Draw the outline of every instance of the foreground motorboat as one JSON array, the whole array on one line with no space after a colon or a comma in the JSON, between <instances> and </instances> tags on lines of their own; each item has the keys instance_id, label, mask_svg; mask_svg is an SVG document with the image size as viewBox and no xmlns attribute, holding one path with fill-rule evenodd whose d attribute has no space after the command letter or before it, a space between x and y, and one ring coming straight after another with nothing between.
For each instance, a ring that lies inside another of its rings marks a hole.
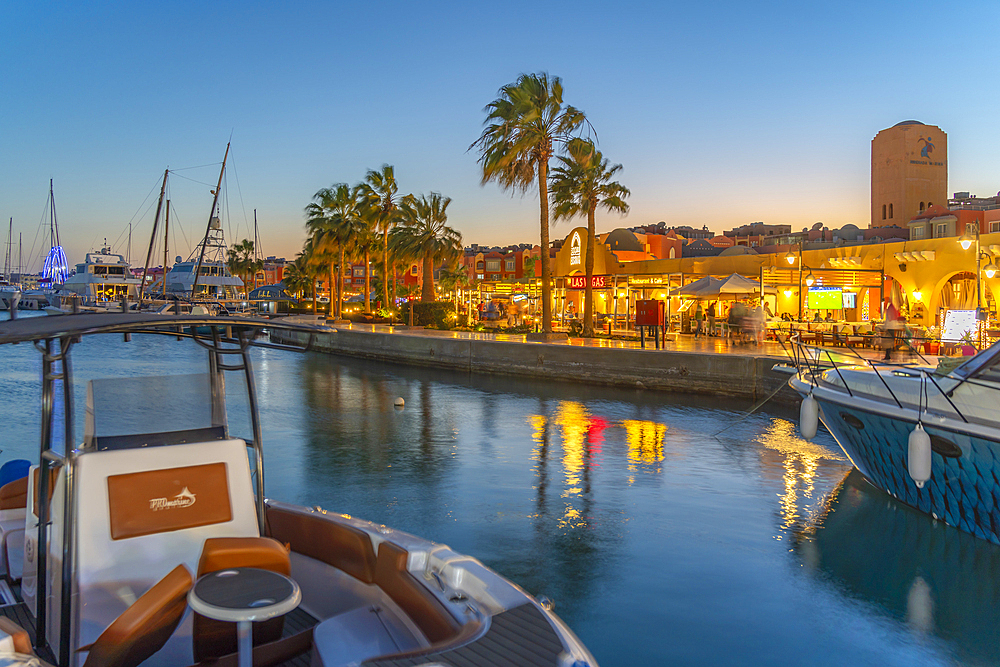
<instances>
[{"instance_id":1,"label":"foreground motorboat","mask_svg":"<svg viewBox=\"0 0 1000 667\"><path fill-rule=\"evenodd\" d=\"M474 559L438 544L380 525L315 507L303 507L266 498L261 424L249 351L253 345L298 350L255 338L261 328L285 328L305 335L311 345L312 335L329 329L244 318L126 312L23 319L0 323L0 344L33 343L42 354L40 459L0 489L0 565L13 587L0 586L0 664L14 664L13 653L35 655L24 660L74 667L186 666L287 665L389 667L399 665L531 665L559 667L595 667L597 663L568 627L545 605ZM163 335L190 338L208 352L206 374L92 379L88 382L83 439L74 437L70 352L80 337L94 334ZM251 433L242 439L228 429L226 375L234 373L245 395Z\"/></svg>"},{"instance_id":2,"label":"foreground motorboat","mask_svg":"<svg viewBox=\"0 0 1000 667\"><path fill-rule=\"evenodd\" d=\"M788 382L803 398L799 425L805 438L814 435L820 419L855 466L873 484L899 500L943 522L1000 545L1000 344L995 344L946 374L926 366L888 364L865 359L847 350L834 351L793 342L797 372Z\"/></svg>"}]
</instances>

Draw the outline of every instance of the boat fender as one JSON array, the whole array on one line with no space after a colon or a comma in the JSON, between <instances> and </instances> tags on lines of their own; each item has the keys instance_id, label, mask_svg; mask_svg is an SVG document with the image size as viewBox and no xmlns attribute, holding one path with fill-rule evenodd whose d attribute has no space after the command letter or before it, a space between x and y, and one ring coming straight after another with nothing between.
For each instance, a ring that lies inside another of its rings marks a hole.
<instances>
[{"instance_id":1,"label":"boat fender","mask_svg":"<svg viewBox=\"0 0 1000 667\"><path fill-rule=\"evenodd\" d=\"M811 440L816 436L818 425L818 404L811 393L802 400L800 407L800 415L799 428L801 436L807 440Z\"/></svg>"},{"instance_id":2,"label":"boat fender","mask_svg":"<svg viewBox=\"0 0 1000 667\"><path fill-rule=\"evenodd\" d=\"M909 435L908 444L908 472L918 488L922 488L931 475L932 451L930 438L919 422Z\"/></svg>"},{"instance_id":3,"label":"boat fender","mask_svg":"<svg viewBox=\"0 0 1000 667\"><path fill-rule=\"evenodd\" d=\"M401 397L397 397L394 401L394 406L397 407L404 407L405 403L404 399Z\"/></svg>"}]
</instances>

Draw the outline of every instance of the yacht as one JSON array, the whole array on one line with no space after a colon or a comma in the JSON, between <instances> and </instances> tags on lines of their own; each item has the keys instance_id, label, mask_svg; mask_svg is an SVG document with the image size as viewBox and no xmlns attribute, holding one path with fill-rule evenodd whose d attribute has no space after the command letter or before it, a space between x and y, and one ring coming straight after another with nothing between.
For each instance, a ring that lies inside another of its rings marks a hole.
<instances>
[{"instance_id":1,"label":"yacht","mask_svg":"<svg viewBox=\"0 0 1000 667\"><path fill-rule=\"evenodd\" d=\"M0 470L0 514L1 573L20 586L0 586L0 663L86 667L296 665L319 667L437 665L596 667L595 659L544 599L538 600L475 559L425 539L329 509L299 506L266 496L262 423L269 415L258 404L250 352L253 345L292 350L310 349L316 333L336 330L273 321L191 314L162 315L131 312L23 319L0 323L0 344L33 343L42 354L40 454L37 461L7 461ZM77 339L96 334L189 338L206 352L205 374L87 379L83 438L75 437L71 353ZM257 337L264 327L286 329L307 343L300 349ZM231 432L226 413L239 394L246 403L245 433Z\"/></svg>"},{"instance_id":2,"label":"yacht","mask_svg":"<svg viewBox=\"0 0 1000 667\"><path fill-rule=\"evenodd\" d=\"M76 272L65 280L57 297L77 295L80 299L83 306L105 307L109 304L119 304L124 297L131 302L138 300L140 280L133 275L130 267L122 255L113 253L110 247L104 247L98 252L90 252L86 254L84 262L76 265Z\"/></svg>"},{"instance_id":3,"label":"yacht","mask_svg":"<svg viewBox=\"0 0 1000 667\"><path fill-rule=\"evenodd\" d=\"M3 279L0 283L0 311L7 311L17 309L22 296L22 292L18 286L10 283Z\"/></svg>"},{"instance_id":4,"label":"yacht","mask_svg":"<svg viewBox=\"0 0 1000 667\"><path fill-rule=\"evenodd\" d=\"M803 397L800 413L800 429L804 437L811 439L820 420L864 477L891 496L941 522L1000 545L1000 416L996 410L1000 396L1000 342L982 351L947 373L928 366L882 363L864 358L848 348L835 351L794 342L795 373L788 384Z\"/></svg>"},{"instance_id":5,"label":"yacht","mask_svg":"<svg viewBox=\"0 0 1000 667\"><path fill-rule=\"evenodd\" d=\"M203 260L197 287L194 286L195 271L198 264L197 255L184 262L179 255L167 275L167 296L174 295L186 298L201 299L206 298L219 301L237 301L244 282L239 278L232 275L224 261L218 260Z\"/></svg>"}]
</instances>

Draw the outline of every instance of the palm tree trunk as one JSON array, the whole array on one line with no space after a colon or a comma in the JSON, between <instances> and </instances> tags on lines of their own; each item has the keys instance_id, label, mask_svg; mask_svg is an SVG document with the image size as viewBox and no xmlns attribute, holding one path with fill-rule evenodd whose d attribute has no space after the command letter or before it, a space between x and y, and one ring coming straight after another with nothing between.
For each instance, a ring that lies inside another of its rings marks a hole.
<instances>
[{"instance_id":1,"label":"palm tree trunk","mask_svg":"<svg viewBox=\"0 0 1000 667\"><path fill-rule=\"evenodd\" d=\"M366 247L364 251L365 273L365 313L371 313L370 288L370 260L369 249Z\"/></svg>"},{"instance_id":2,"label":"palm tree trunk","mask_svg":"<svg viewBox=\"0 0 1000 667\"><path fill-rule=\"evenodd\" d=\"M389 309L388 288L389 271L388 254L388 243L387 239L388 235L388 227L386 226L383 231L383 308Z\"/></svg>"},{"instance_id":3,"label":"palm tree trunk","mask_svg":"<svg viewBox=\"0 0 1000 667\"><path fill-rule=\"evenodd\" d=\"M317 313L317 300L316 281L316 277L313 271L310 269L310 279L312 298L312 303L313 309L312 311L314 315Z\"/></svg>"},{"instance_id":4,"label":"palm tree trunk","mask_svg":"<svg viewBox=\"0 0 1000 667\"><path fill-rule=\"evenodd\" d=\"M593 278L595 243L595 216L596 202L591 201L588 211L588 228L587 251L585 262L586 283L585 288L584 311L583 330L581 334L585 337L593 337L594 333L593 323L594 319L593 306Z\"/></svg>"},{"instance_id":5,"label":"palm tree trunk","mask_svg":"<svg viewBox=\"0 0 1000 667\"><path fill-rule=\"evenodd\" d=\"M343 301L342 296L343 278L343 274L345 255L345 251L342 243L339 247L339 251L340 259L338 268L337 295L337 317L341 320L343 317Z\"/></svg>"},{"instance_id":6,"label":"palm tree trunk","mask_svg":"<svg viewBox=\"0 0 1000 667\"><path fill-rule=\"evenodd\" d=\"M430 252L425 252L423 258L423 266L422 287L421 302L431 302L435 301L435 297L433 275L433 262Z\"/></svg>"},{"instance_id":7,"label":"palm tree trunk","mask_svg":"<svg viewBox=\"0 0 1000 667\"><path fill-rule=\"evenodd\" d=\"M329 291L330 293L328 309L328 318L333 319L334 300L333 296L334 282L334 269L335 263L331 261L329 267Z\"/></svg>"},{"instance_id":8,"label":"palm tree trunk","mask_svg":"<svg viewBox=\"0 0 1000 667\"><path fill-rule=\"evenodd\" d=\"M547 180L547 158L539 161L538 168L538 181L540 205L540 239L541 251L540 255L542 279L542 305L543 333L552 333L551 316L551 295L549 249L549 206Z\"/></svg>"}]
</instances>

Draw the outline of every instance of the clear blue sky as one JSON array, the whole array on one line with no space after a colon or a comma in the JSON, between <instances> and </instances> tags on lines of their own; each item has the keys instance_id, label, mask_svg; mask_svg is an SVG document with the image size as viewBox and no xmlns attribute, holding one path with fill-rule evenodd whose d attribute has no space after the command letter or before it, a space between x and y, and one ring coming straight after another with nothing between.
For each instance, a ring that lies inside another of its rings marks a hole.
<instances>
[{"instance_id":1,"label":"clear blue sky","mask_svg":"<svg viewBox=\"0 0 1000 667\"><path fill-rule=\"evenodd\" d=\"M938 125L949 134L950 191L969 190L984 197L1000 191L996 28L1000 4L923 2L751 3L744 2L266 3L45 3L5 2L0 28L0 219L24 233L27 254L42 218L49 178L54 178L62 240L72 263L107 237L123 248L123 232L134 217L133 257L144 253L152 220L150 193L164 169L218 163L231 133L233 165L227 186L231 240L244 237L256 207L266 253L292 257L302 245L302 210L317 189L339 181L358 182L367 169L393 163L403 192L440 192L451 197L450 222L471 243L538 242L537 198L505 194L495 185L480 186L475 154L466 150L481 132L484 106L519 73L543 70L563 78L566 101L586 111L606 157L625 166L619 180L633 191L629 217L599 216L599 229L660 221L722 229L757 220L803 227L820 220L831 226L868 223L870 140L880 130L908 118ZM182 255L202 233L211 200L208 186L174 177L171 188ZM202 183L215 182L217 166L179 172ZM563 237L572 225L559 223L552 237Z\"/></svg>"}]
</instances>

